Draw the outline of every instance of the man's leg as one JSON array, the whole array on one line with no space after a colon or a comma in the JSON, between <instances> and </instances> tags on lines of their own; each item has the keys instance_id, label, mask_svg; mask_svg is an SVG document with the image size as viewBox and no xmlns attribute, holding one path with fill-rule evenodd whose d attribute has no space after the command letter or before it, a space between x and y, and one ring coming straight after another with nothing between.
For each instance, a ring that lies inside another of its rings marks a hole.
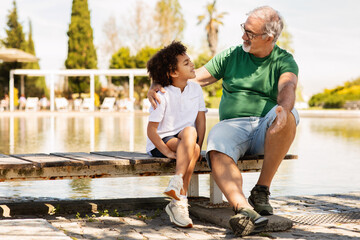
<instances>
[{"instance_id":1,"label":"man's leg","mask_svg":"<svg viewBox=\"0 0 360 240\"><path fill-rule=\"evenodd\" d=\"M217 151L211 151L209 152L212 169L212 173L215 181L229 202L231 206L236 207L234 208L241 207L252 208L246 200L245 196L242 189L243 182L242 175L240 171L235 163L233 159L228 156L227 155Z\"/></svg>"},{"instance_id":2,"label":"man's leg","mask_svg":"<svg viewBox=\"0 0 360 240\"><path fill-rule=\"evenodd\" d=\"M233 208L234 209L235 215L230 218L229 223L235 235L242 236L252 233L261 232L268 223L268 219L259 215L258 213L254 211L247 201L243 193L242 187L243 183L241 173L234 161L227 155L217 151L210 151L209 153L212 169L212 173L217 184Z\"/></svg>"},{"instance_id":3,"label":"man's leg","mask_svg":"<svg viewBox=\"0 0 360 240\"><path fill-rule=\"evenodd\" d=\"M296 131L296 119L293 114L297 114L295 109L293 113L288 114L288 117L286 125L283 129L275 133L271 133L271 129L275 127L277 121L275 112L271 109L269 116L265 117L266 121L260 126L259 134L255 138L255 143L260 148L252 154L259 154L264 153L264 160L261 172L256 186L251 190L251 194L249 198L249 203L253 206L256 211L262 215L273 215L273 209L269 202L269 197L270 193L269 189L273 178L279 166L290 147L294 139ZM267 124L271 124L268 129L264 128ZM263 150L261 150L261 143L263 146Z\"/></svg>"},{"instance_id":4,"label":"man's leg","mask_svg":"<svg viewBox=\"0 0 360 240\"><path fill-rule=\"evenodd\" d=\"M270 187L273 178L280 164L287 153L295 137L296 129L296 123L295 118L293 114L289 113L286 125L282 130L274 134L270 133L271 129L276 125L277 118L269 128L266 133L264 151L264 160L263 165L259 179L257 184L260 185Z\"/></svg>"}]
</instances>

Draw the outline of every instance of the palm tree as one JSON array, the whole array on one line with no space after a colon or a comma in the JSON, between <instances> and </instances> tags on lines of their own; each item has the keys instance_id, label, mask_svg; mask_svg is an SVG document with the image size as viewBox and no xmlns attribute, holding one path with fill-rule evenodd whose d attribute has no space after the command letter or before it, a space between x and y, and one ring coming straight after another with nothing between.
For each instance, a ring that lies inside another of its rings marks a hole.
<instances>
[{"instance_id":1,"label":"palm tree","mask_svg":"<svg viewBox=\"0 0 360 240\"><path fill-rule=\"evenodd\" d=\"M218 37L219 25L223 25L222 18L228 13L226 12L217 13L217 9L215 8L216 0L214 0L214 2L207 5L207 10L206 14L198 16L198 24L202 23L204 19L208 18L208 22L205 28L206 29L207 37L208 44L212 55L213 57L216 53L217 45L218 41Z\"/></svg>"}]
</instances>

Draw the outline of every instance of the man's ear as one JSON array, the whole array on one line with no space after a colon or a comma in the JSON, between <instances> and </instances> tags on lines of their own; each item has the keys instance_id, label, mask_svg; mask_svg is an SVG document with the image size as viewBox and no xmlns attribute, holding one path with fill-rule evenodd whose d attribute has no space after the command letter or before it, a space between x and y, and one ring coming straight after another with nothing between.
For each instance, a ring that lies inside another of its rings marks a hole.
<instances>
[{"instance_id":1,"label":"man's ear","mask_svg":"<svg viewBox=\"0 0 360 240\"><path fill-rule=\"evenodd\" d=\"M268 34L267 39L267 41L273 42L274 38L274 36L269 36Z\"/></svg>"}]
</instances>

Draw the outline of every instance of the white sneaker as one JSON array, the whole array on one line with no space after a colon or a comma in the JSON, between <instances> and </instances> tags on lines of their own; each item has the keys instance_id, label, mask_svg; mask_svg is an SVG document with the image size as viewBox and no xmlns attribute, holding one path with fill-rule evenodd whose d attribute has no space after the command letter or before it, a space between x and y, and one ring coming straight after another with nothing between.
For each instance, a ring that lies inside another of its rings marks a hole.
<instances>
[{"instance_id":1,"label":"white sneaker","mask_svg":"<svg viewBox=\"0 0 360 240\"><path fill-rule=\"evenodd\" d=\"M165 210L168 215L169 215L170 219L171 222L180 227L188 228L192 228L193 227L193 223L189 216L188 206L188 202L187 198L181 198L181 200L179 201L172 201L166 206Z\"/></svg>"},{"instance_id":2,"label":"white sneaker","mask_svg":"<svg viewBox=\"0 0 360 240\"><path fill-rule=\"evenodd\" d=\"M180 199L180 192L183 187L183 183L182 174L178 174L180 175L174 175L171 179L167 188L164 192L164 194L172 198L179 201Z\"/></svg>"}]
</instances>

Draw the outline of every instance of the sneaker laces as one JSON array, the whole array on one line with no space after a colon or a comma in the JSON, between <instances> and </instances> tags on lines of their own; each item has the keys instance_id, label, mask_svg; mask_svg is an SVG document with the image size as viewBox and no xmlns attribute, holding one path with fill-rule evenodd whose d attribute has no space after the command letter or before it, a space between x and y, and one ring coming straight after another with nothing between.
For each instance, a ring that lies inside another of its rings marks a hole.
<instances>
[{"instance_id":1,"label":"sneaker laces","mask_svg":"<svg viewBox=\"0 0 360 240\"><path fill-rule=\"evenodd\" d=\"M244 208L240 207L237 207L240 205L238 204L237 203L236 208L234 205L232 209L234 212L236 216L238 213L240 213L240 211Z\"/></svg>"},{"instance_id":2,"label":"sneaker laces","mask_svg":"<svg viewBox=\"0 0 360 240\"><path fill-rule=\"evenodd\" d=\"M270 193L267 189L258 189L254 190L254 201L257 203L269 203L269 199Z\"/></svg>"},{"instance_id":3,"label":"sneaker laces","mask_svg":"<svg viewBox=\"0 0 360 240\"><path fill-rule=\"evenodd\" d=\"M187 199L181 199L180 201L176 201L175 204L179 207L178 210L181 214L184 214L188 219L189 217L188 205L189 207L190 205L188 203Z\"/></svg>"}]
</instances>

